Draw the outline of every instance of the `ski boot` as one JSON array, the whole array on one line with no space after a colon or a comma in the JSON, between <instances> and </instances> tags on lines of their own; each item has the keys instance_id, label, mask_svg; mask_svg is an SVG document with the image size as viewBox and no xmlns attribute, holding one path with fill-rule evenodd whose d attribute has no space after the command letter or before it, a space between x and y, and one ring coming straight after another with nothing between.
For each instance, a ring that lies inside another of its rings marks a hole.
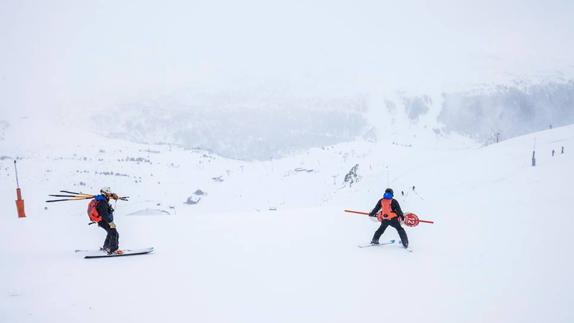
<instances>
[{"instance_id":1,"label":"ski boot","mask_svg":"<svg viewBox=\"0 0 574 323\"><path fill-rule=\"evenodd\" d=\"M125 253L122 250L118 249L112 252L109 252L110 255L121 255Z\"/></svg>"},{"instance_id":2,"label":"ski boot","mask_svg":"<svg viewBox=\"0 0 574 323\"><path fill-rule=\"evenodd\" d=\"M377 240L372 240L370 243L373 245L379 245L379 241Z\"/></svg>"},{"instance_id":3,"label":"ski boot","mask_svg":"<svg viewBox=\"0 0 574 323\"><path fill-rule=\"evenodd\" d=\"M105 248L104 251L109 255L122 255L124 252L122 250L118 249L114 251L109 250L111 249Z\"/></svg>"}]
</instances>

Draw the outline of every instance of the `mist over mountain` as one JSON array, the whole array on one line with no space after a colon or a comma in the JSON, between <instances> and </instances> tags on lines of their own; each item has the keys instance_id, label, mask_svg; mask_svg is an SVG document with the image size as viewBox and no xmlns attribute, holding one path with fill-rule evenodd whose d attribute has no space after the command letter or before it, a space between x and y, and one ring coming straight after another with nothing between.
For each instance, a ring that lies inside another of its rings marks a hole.
<instances>
[{"instance_id":1,"label":"mist over mountain","mask_svg":"<svg viewBox=\"0 0 574 323\"><path fill-rule=\"evenodd\" d=\"M501 140L557 126L562 126L574 123L574 80L565 82L551 82L526 86L514 85L500 85L488 90L483 90L443 94L442 108L437 120L444 124L447 130L454 131L477 139L484 142L493 142L498 134Z\"/></svg>"},{"instance_id":2,"label":"mist over mountain","mask_svg":"<svg viewBox=\"0 0 574 323\"><path fill-rule=\"evenodd\" d=\"M183 99L166 99L153 102L134 104L122 107L113 124L106 128L105 135L121 138L141 143L178 145L188 149L200 149L214 152L225 157L246 160L258 160L276 158L297 150L336 144L342 142L351 141L365 133L368 126L364 113L367 107L365 99L360 97L332 97L328 98L310 97L280 97L250 96L227 94L190 96Z\"/></svg>"},{"instance_id":3,"label":"mist over mountain","mask_svg":"<svg viewBox=\"0 0 574 323\"><path fill-rule=\"evenodd\" d=\"M137 3L100 1L87 3L66 0L51 2L1 1L0 8L1 49L0 54L0 118L22 113L29 115L51 115L55 112L66 114L73 110L96 111L116 107L122 102L141 102L147 96L156 96L192 85L213 89L241 88L245 83L268 83L270 79L315 85L331 85L376 93L380 92L405 91L414 96L429 95L437 103L435 93L470 90L477 84L501 84L514 79L528 78L539 73L563 73L572 78L574 50L573 2L560 0L525 3L519 0L497 1L410 1L338 2L319 0L302 3L250 0L237 3L230 1L173 1L168 5L146 0Z\"/></svg>"},{"instance_id":4,"label":"mist over mountain","mask_svg":"<svg viewBox=\"0 0 574 323\"><path fill-rule=\"evenodd\" d=\"M365 94L313 95L278 91L270 94L265 90L258 94L250 92L212 92L185 91L148 101L125 104L114 111L114 122L97 131L106 135L140 143L177 145L188 149L200 149L210 151L225 157L244 160L262 160L283 157L295 151L347 142L362 138L374 141L395 142L411 136L414 128L419 128L427 137L442 136L446 133L454 133L471 138L481 143L491 143L498 139L502 140L556 126L574 124L574 81L550 81L543 83L529 84L519 83L494 85L484 88L476 88L465 91L414 95L399 93L393 96L374 93Z\"/></svg>"},{"instance_id":5,"label":"mist over mountain","mask_svg":"<svg viewBox=\"0 0 574 323\"><path fill-rule=\"evenodd\" d=\"M249 160L275 158L297 150L355 140L365 135L371 140L394 142L423 135L432 140L447 133L462 134L481 142L489 142L496 132L503 139L549 127L572 123L572 82L574 75L574 2L559 0L541 2L505 1L414 1L336 2L321 0L298 3L283 1L271 3L262 0L199 2L174 1L167 5L151 1L82 3L66 0L47 3L39 1L33 4L7 0L0 4L1 49L0 62L0 119L10 123L26 115L48 128L68 124L79 125L94 114L107 116L94 123L95 132L143 143L165 143L209 150L227 157ZM545 81L529 87L514 85L516 81L536 82L542 77ZM207 90L211 95L198 95L196 89ZM195 89L187 93L170 94L188 88ZM288 84L285 88L268 84ZM486 84L491 90L479 90Z\"/></svg>"}]
</instances>

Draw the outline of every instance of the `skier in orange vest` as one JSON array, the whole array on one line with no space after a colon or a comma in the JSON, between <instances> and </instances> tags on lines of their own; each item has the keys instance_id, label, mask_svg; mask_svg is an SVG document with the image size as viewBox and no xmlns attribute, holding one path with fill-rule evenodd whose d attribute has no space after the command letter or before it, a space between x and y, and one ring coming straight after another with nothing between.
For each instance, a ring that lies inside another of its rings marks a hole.
<instances>
[{"instance_id":1,"label":"skier in orange vest","mask_svg":"<svg viewBox=\"0 0 574 323\"><path fill-rule=\"evenodd\" d=\"M401 223L404 219L403 213L397 200L393 198L394 194L392 188L387 188L382 198L377 203L373 210L370 212L369 216L374 217L376 216L381 223L380 227L376 231L372 239L371 244L379 244L379 239L389 225L396 229L400 237L402 244L406 249L408 246L408 238L404 229L401 225Z\"/></svg>"}]
</instances>

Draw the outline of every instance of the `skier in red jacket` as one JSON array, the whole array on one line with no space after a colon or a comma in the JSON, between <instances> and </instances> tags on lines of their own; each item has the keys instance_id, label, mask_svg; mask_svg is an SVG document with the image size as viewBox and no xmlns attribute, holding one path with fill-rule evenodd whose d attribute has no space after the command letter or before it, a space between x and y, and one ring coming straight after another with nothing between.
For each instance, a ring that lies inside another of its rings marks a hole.
<instances>
[{"instance_id":1,"label":"skier in red jacket","mask_svg":"<svg viewBox=\"0 0 574 323\"><path fill-rule=\"evenodd\" d=\"M394 194L392 189L388 188L385 191L383 198L379 200L374 208L370 213L369 216L374 217L376 216L381 223L380 227L376 230L372 239L371 244L379 244L379 239L389 225L396 229L400 237L402 244L406 249L408 246L408 238L404 229L401 225L401 221L404 221L404 216L399 204L398 201L393 198Z\"/></svg>"}]
</instances>

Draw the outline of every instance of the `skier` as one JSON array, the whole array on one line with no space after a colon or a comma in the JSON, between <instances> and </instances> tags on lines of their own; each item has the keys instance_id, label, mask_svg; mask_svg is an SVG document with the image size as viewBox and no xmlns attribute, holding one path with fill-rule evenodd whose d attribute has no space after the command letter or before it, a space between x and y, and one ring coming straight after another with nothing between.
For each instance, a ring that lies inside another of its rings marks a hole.
<instances>
[{"instance_id":1,"label":"skier","mask_svg":"<svg viewBox=\"0 0 574 323\"><path fill-rule=\"evenodd\" d=\"M88 214L91 220L106 231L107 235L102 248L101 249L109 254L123 254L123 251L118 249L119 241L119 235L113 220L113 215L114 209L109 203L110 198L117 200L118 198L117 194L111 192L110 187L105 187L100 190L101 195L96 195L90 202L88 209Z\"/></svg>"},{"instance_id":2,"label":"skier","mask_svg":"<svg viewBox=\"0 0 574 323\"><path fill-rule=\"evenodd\" d=\"M376 216L381 223L380 227L376 231L372 239L371 244L379 244L379 239L389 225L396 229L400 237L402 244L406 249L408 246L408 238L404 229L401 225L400 221L404 221L404 215L397 200L393 199L394 194L392 188L387 188L382 198L377 203L373 210L370 212L369 216L374 217Z\"/></svg>"}]
</instances>

